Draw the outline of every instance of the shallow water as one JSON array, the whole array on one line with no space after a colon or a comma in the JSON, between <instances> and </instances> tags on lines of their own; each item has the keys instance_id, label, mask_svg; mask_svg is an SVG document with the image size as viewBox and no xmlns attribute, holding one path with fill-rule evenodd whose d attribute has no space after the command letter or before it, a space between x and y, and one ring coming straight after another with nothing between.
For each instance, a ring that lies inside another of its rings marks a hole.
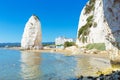
<instances>
[{"instance_id":1,"label":"shallow water","mask_svg":"<svg viewBox=\"0 0 120 80\"><path fill-rule=\"evenodd\" d=\"M109 60L105 60L100 58L96 58L84 56L65 56L61 54L57 54L47 53L39 53L27 52L15 50L1 49L0 50L0 80L71 80L75 78L80 75L94 75L95 73L95 71L105 68L107 68L111 66L109 62Z\"/></svg>"}]
</instances>

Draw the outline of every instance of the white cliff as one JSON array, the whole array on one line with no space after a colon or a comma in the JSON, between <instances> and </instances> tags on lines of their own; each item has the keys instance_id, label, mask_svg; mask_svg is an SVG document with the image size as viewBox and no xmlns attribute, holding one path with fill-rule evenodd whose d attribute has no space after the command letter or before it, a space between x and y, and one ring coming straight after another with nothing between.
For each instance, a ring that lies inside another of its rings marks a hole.
<instances>
[{"instance_id":1,"label":"white cliff","mask_svg":"<svg viewBox=\"0 0 120 80\"><path fill-rule=\"evenodd\" d=\"M86 19L87 21L87 17L88 18L91 16L93 16L92 23L92 25L89 29L89 34L85 36L87 36L87 41L83 43L81 40L77 40L77 44L80 46L82 46L86 44L93 43L101 43L105 42L105 36L104 38L105 34L105 27L103 26L106 26L104 21L103 8L102 9L103 5L101 1L103 0L96 0L94 4L95 8L94 6L94 11L93 9L90 13L86 14L88 13L85 14L85 10L86 6L84 8L81 13L78 27L78 32L79 34L79 29L87 23ZM94 23L96 23L96 25L94 28ZM90 2L86 3L89 4L89 3Z\"/></svg>"},{"instance_id":2,"label":"white cliff","mask_svg":"<svg viewBox=\"0 0 120 80\"><path fill-rule=\"evenodd\" d=\"M78 27L77 35L77 39L76 44L79 46L84 46L91 43L105 43L106 49L107 50L111 51L111 55L112 55L111 59L113 59L113 57L115 57L119 54L120 44L120 13L119 15L120 11L120 0L89 0L86 5L83 9L81 13Z\"/></svg>"},{"instance_id":3,"label":"white cliff","mask_svg":"<svg viewBox=\"0 0 120 80\"><path fill-rule=\"evenodd\" d=\"M21 47L24 49L38 49L42 48L41 39L42 38L41 31L41 24L38 17L34 15L32 15L28 21L25 26L24 31L21 42Z\"/></svg>"},{"instance_id":4,"label":"white cliff","mask_svg":"<svg viewBox=\"0 0 120 80\"><path fill-rule=\"evenodd\" d=\"M104 7L103 5L104 15L106 20L108 24L108 30L106 31L108 31L106 35L106 43L105 41L106 45L106 49L108 50L111 50L111 54L112 54L111 58L113 59L118 56L120 48L120 13L119 15L120 11L120 0L103 0L103 3Z\"/></svg>"}]
</instances>

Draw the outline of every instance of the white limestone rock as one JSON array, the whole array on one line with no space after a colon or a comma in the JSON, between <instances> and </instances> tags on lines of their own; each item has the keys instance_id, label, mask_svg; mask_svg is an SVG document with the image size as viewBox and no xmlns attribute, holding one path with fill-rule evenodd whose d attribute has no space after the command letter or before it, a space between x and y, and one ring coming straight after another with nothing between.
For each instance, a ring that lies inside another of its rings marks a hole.
<instances>
[{"instance_id":1,"label":"white limestone rock","mask_svg":"<svg viewBox=\"0 0 120 80\"><path fill-rule=\"evenodd\" d=\"M104 7L103 5L104 15L107 21L109 27L108 31L106 35L106 43L105 41L106 45L106 49L108 50L111 50L111 55L110 55L112 60L116 59L114 58L118 56L120 48L120 13L119 15L120 11L120 0L103 0L103 3Z\"/></svg>"},{"instance_id":2,"label":"white limestone rock","mask_svg":"<svg viewBox=\"0 0 120 80\"><path fill-rule=\"evenodd\" d=\"M42 43L41 45L42 40L41 42L42 37L41 32L41 24L38 17L34 15L32 15L28 21L25 26L24 31L21 42L21 47L24 49L41 49L42 47Z\"/></svg>"},{"instance_id":3,"label":"white limestone rock","mask_svg":"<svg viewBox=\"0 0 120 80\"><path fill-rule=\"evenodd\" d=\"M92 9L90 13L86 14L85 13L85 9L88 4L89 6L89 2L92 1L94 1L94 0L89 0L86 5L83 9L81 13L78 27L76 44L81 47L82 46L84 46L91 43L105 43L106 49L107 50L111 51L112 58L117 56L119 54L120 44L120 13L119 15L120 11L120 0L95 0L95 1L94 5L94 9L93 10ZM89 29L89 34L84 37L87 37L87 41L83 43L81 39L80 41L80 38L78 38L79 37L82 35L79 36L79 31L82 27L83 26L88 22L86 21L89 16L90 16L93 15L92 24L92 25ZM95 23L97 24L95 28L94 26L94 22Z\"/></svg>"},{"instance_id":4,"label":"white limestone rock","mask_svg":"<svg viewBox=\"0 0 120 80\"><path fill-rule=\"evenodd\" d=\"M105 42L105 32L106 34L105 30L105 26L107 26L105 22L104 21L103 7L102 0L96 0L95 3L94 7L95 5L95 9L88 14L85 14L85 7L87 6L84 7L81 13L78 27L78 32L79 30L79 29L87 23L87 21L86 21L89 16L93 15L93 25L91 26L89 35L87 37L87 42L84 43L78 39L77 38L77 42L75 42L79 45L77 46L81 46L91 43L101 43ZM93 27L94 23L97 23L96 27ZM89 3L88 1L87 5ZM78 35L77 36L78 38Z\"/></svg>"}]
</instances>

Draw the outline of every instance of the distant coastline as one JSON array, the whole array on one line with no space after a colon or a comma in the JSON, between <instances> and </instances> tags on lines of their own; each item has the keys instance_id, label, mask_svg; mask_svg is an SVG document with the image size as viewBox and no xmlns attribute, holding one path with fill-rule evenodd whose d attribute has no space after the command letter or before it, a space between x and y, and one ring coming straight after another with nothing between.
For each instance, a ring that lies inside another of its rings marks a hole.
<instances>
[{"instance_id":1,"label":"distant coastline","mask_svg":"<svg viewBox=\"0 0 120 80\"><path fill-rule=\"evenodd\" d=\"M9 47L20 47L21 45L22 44L18 42L12 43L8 43L10 42L6 43L0 43L0 48ZM42 42L43 46L55 44L55 42L43 42L43 44Z\"/></svg>"},{"instance_id":2,"label":"distant coastline","mask_svg":"<svg viewBox=\"0 0 120 80\"><path fill-rule=\"evenodd\" d=\"M56 48L52 48L45 46L44 45L43 49L37 50L25 50L20 47L19 47L13 46L15 47L4 47L5 49L9 49L22 51L33 52L45 52L56 53L63 54L67 56L76 56L80 55L89 56L101 58L104 58L109 59L109 55L108 55L107 51L101 51L99 52L98 50L98 53L94 53L92 54L86 53L87 51L83 53L84 52L78 51L72 51L72 49L66 49ZM69 48L68 46L67 48ZM46 47L47 47L47 48L46 49ZM82 49L82 48L81 47L81 49Z\"/></svg>"},{"instance_id":3,"label":"distant coastline","mask_svg":"<svg viewBox=\"0 0 120 80\"><path fill-rule=\"evenodd\" d=\"M80 48L80 49L76 47L75 49L68 47L64 49L59 48L55 48L55 44L55 42L43 42L42 45L43 45L43 49L39 50L25 50L20 47L20 43L0 43L0 48L12 49L15 50L25 51L38 52L45 52L58 53L63 54L67 56L71 56L80 55L92 56L102 58L108 58L109 60L109 55L107 51L100 51L88 50L84 50L84 48ZM51 45L54 46L54 47L51 48Z\"/></svg>"}]
</instances>

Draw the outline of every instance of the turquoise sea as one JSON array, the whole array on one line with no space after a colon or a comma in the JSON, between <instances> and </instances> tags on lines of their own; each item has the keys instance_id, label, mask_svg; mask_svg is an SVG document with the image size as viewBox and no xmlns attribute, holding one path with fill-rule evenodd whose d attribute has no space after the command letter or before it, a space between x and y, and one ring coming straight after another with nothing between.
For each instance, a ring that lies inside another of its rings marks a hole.
<instances>
[{"instance_id":1,"label":"turquoise sea","mask_svg":"<svg viewBox=\"0 0 120 80\"><path fill-rule=\"evenodd\" d=\"M86 56L65 56L61 54L55 54L47 52L41 53L28 52L24 51L14 50L4 49L0 49L0 80L75 80L75 78L81 75L93 75L96 70L100 70L100 68L105 68L110 67L109 61L105 62L107 61L102 59L96 58L94 58Z\"/></svg>"}]
</instances>

